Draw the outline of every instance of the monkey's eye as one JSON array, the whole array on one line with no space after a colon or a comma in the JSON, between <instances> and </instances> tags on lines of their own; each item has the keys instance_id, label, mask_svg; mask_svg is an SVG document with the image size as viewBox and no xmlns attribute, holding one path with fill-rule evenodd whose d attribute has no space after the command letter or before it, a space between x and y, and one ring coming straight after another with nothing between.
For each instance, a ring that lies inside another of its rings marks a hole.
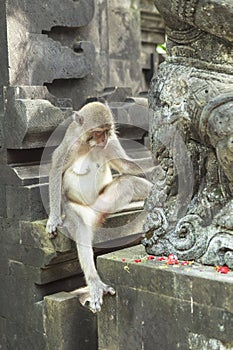
<instances>
[{"instance_id":1,"label":"monkey's eye","mask_svg":"<svg viewBox=\"0 0 233 350\"><path fill-rule=\"evenodd\" d=\"M104 133L104 131L100 130L102 131L94 131L89 134L87 138L86 142L88 142L94 139L95 140L99 139Z\"/></svg>"},{"instance_id":2,"label":"monkey's eye","mask_svg":"<svg viewBox=\"0 0 233 350\"><path fill-rule=\"evenodd\" d=\"M102 136L102 134L106 131L95 131L92 133L94 138L98 138Z\"/></svg>"}]
</instances>

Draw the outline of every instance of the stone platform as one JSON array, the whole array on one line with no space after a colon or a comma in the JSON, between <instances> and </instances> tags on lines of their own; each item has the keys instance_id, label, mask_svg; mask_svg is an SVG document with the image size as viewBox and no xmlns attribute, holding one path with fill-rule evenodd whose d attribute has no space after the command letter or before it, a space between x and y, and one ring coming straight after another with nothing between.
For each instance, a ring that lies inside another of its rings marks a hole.
<instances>
[{"instance_id":1,"label":"stone platform","mask_svg":"<svg viewBox=\"0 0 233 350\"><path fill-rule=\"evenodd\" d=\"M233 271L226 274L221 274L213 267L192 264L184 266L180 262L176 265L169 266L165 261L149 260L142 246L136 246L105 255L98 258L98 270L104 281L116 288L116 296L105 297L102 311L98 315L98 331L99 345L98 350L143 350L174 350L178 349L185 350L225 350L233 349Z\"/></svg>"}]
</instances>

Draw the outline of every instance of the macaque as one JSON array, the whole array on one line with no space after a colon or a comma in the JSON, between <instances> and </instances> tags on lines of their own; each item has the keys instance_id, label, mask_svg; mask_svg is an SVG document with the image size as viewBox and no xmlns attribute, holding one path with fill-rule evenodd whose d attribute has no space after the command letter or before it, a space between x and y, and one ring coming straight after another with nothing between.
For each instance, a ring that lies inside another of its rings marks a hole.
<instances>
[{"instance_id":1,"label":"macaque","mask_svg":"<svg viewBox=\"0 0 233 350\"><path fill-rule=\"evenodd\" d=\"M102 282L97 272L94 261L92 243L94 230L101 225L109 214L118 211L133 200L142 200L147 197L152 185L147 179L135 176L152 170L154 166L151 158L145 158L134 160L128 157L122 147L116 135L113 117L109 107L99 102L93 102L86 105L72 116L73 120L70 124L61 143L54 152L52 158L52 164L49 179L50 213L46 228L48 233L55 236L57 227L62 225L68 230L69 234L76 242L79 259L89 291L89 307L93 312L100 311L103 300L103 295L108 293L115 294L114 289ZM113 178L111 169L117 171L120 175Z\"/></svg>"}]
</instances>

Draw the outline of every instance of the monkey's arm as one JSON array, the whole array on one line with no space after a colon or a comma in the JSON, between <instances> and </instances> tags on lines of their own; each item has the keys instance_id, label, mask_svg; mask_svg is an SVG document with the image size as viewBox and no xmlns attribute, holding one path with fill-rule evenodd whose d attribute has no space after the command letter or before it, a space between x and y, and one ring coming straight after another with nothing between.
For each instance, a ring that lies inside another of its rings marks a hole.
<instances>
[{"instance_id":1,"label":"monkey's arm","mask_svg":"<svg viewBox=\"0 0 233 350\"><path fill-rule=\"evenodd\" d=\"M76 122L72 122L68 128L65 135L63 140L53 153L52 160L51 168L49 176L49 196L50 212L49 217L46 228L47 232L52 233L56 231L57 226L62 225L61 212L61 208L62 186L62 175L64 171L65 171L69 164L69 155L71 152L72 145L77 141L79 133L78 132L78 125Z\"/></svg>"},{"instance_id":2,"label":"monkey's arm","mask_svg":"<svg viewBox=\"0 0 233 350\"><path fill-rule=\"evenodd\" d=\"M62 225L61 212L61 195L62 183L63 163L65 155L64 145L61 144L58 148L54 151L52 159L52 164L49 176L49 198L50 210L49 217L46 228L47 232L52 233L56 231L57 226Z\"/></svg>"},{"instance_id":3,"label":"monkey's arm","mask_svg":"<svg viewBox=\"0 0 233 350\"><path fill-rule=\"evenodd\" d=\"M114 169L118 171L119 173L124 174L137 175L152 171L153 170L155 166L154 166L152 158L148 157L150 158L132 159L125 159L123 158L115 159L110 162L110 166Z\"/></svg>"},{"instance_id":4,"label":"monkey's arm","mask_svg":"<svg viewBox=\"0 0 233 350\"><path fill-rule=\"evenodd\" d=\"M117 138L114 138L109 141L107 153L108 153L110 166L117 171L122 174L126 174L137 175L152 171L154 169L155 165L151 157L146 158L134 159L130 158L125 152Z\"/></svg>"}]
</instances>

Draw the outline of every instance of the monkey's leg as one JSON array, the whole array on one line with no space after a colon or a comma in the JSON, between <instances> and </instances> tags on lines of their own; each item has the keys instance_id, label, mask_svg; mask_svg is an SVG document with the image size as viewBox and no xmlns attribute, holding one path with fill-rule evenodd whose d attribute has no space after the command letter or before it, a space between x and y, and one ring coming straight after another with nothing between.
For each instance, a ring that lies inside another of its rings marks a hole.
<instances>
[{"instance_id":1,"label":"monkey's leg","mask_svg":"<svg viewBox=\"0 0 233 350\"><path fill-rule=\"evenodd\" d=\"M76 242L79 260L82 269L88 286L89 287L90 295L84 302L89 301L90 309L94 312L101 310L101 306L103 302L103 295L109 293L112 295L115 294L115 290L111 287L103 283L100 278L98 274L95 266L92 245L92 241L93 231L91 226L94 216L91 212L91 208L81 206L73 203L67 203L65 210L65 218L64 225L68 230L71 236ZM92 219L89 218L92 216Z\"/></svg>"},{"instance_id":2,"label":"monkey's leg","mask_svg":"<svg viewBox=\"0 0 233 350\"><path fill-rule=\"evenodd\" d=\"M145 179L130 175L122 175L112 181L112 183L107 186L104 191L97 199L91 207L97 214L101 222L101 215L103 218L112 213L118 211L128 204L133 200L144 200L148 195L151 189L152 185L150 182Z\"/></svg>"}]
</instances>

